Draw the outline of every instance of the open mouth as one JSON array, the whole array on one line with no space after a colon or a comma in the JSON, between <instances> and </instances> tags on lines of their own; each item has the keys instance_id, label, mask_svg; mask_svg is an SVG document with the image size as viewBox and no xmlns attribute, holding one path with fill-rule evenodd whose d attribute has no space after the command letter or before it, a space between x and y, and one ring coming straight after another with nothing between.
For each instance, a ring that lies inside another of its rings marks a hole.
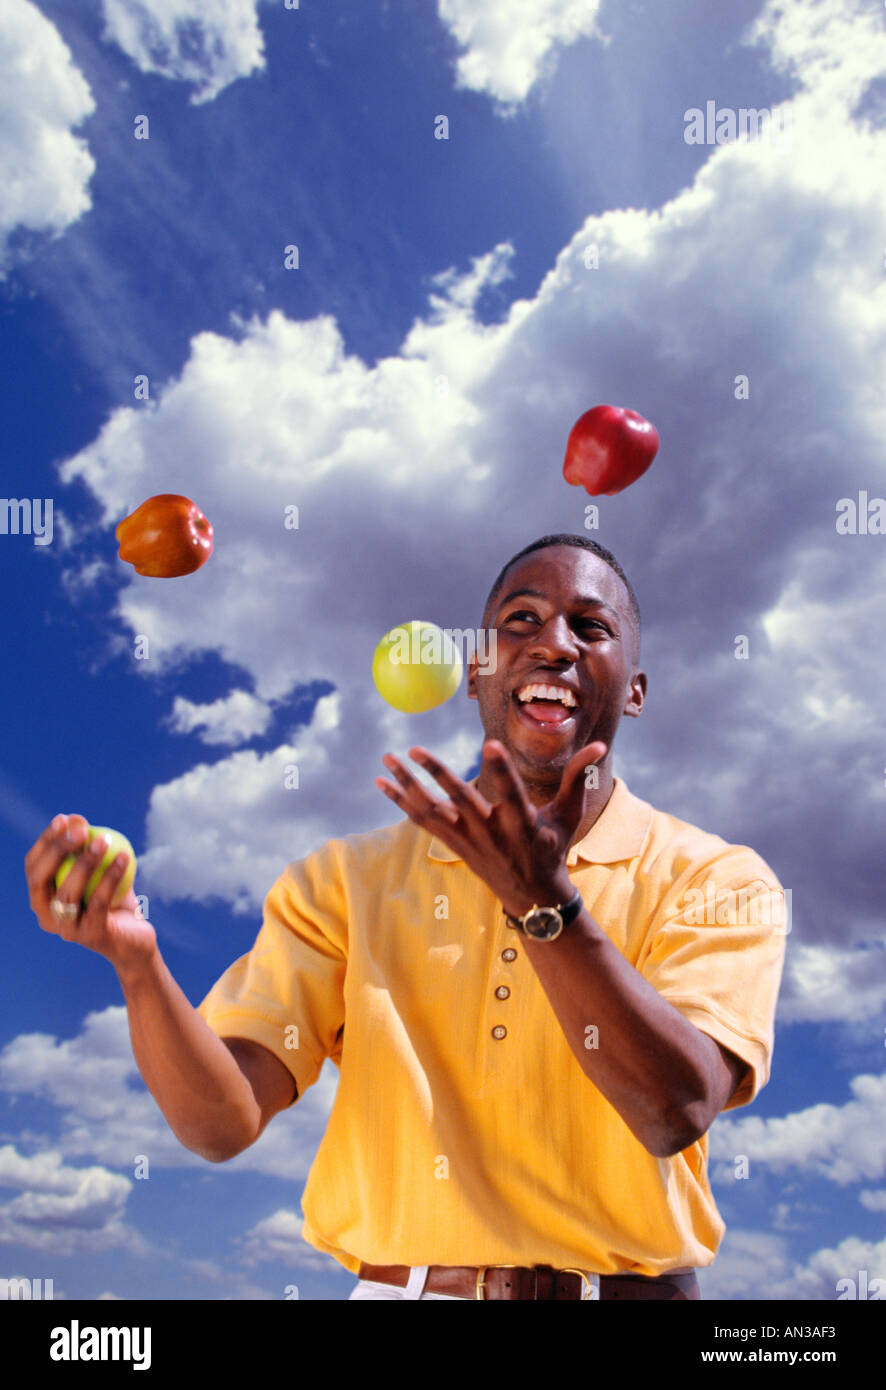
<instances>
[{"instance_id":1,"label":"open mouth","mask_svg":"<svg viewBox=\"0 0 886 1390\"><path fill-rule=\"evenodd\" d=\"M515 691L511 698L517 712L517 717L527 726L545 731L569 732L574 729L576 709L568 707L562 699L543 698L534 696L530 699L521 701Z\"/></svg>"}]
</instances>

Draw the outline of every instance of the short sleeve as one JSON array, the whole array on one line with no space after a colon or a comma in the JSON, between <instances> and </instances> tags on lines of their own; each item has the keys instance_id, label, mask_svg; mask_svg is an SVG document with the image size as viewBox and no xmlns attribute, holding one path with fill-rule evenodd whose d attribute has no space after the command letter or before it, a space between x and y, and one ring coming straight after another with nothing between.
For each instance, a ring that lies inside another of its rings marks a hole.
<instances>
[{"instance_id":1,"label":"short sleeve","mask_svg":"<svg viewBox=\"0 0 886 1390\"><path fill-rule=\"evenodd\" d=\"M347 925L346 900L336 842L331 842L305 859L288 864L264 900L263 923L251 951L233 963L198 1006L198 1012L219 1037L243 1037L264 1045L287 1067L295 1080L299 1097L317 1080L326 1057L340 1058L344 1011L344 983L347 960Z\"/></svg>"},{"instance_id":2,"label":"short sleeve","mask_svg":"<svg viewBox=\"0 0 886 1390\"><path fill-rule=\"evenodd\" d=\"M662 909L650 935L648 952L638 967L646 980L692 1024L747 1062L748 1070L724 1109L732 1109L750 1103L769 1079L774 1033L774 1019L785 954L786 935L790 929L789 898L768 866L755 852L744 847L725 846L723 854L685 877Z\"/></svg>"}]
</instances>

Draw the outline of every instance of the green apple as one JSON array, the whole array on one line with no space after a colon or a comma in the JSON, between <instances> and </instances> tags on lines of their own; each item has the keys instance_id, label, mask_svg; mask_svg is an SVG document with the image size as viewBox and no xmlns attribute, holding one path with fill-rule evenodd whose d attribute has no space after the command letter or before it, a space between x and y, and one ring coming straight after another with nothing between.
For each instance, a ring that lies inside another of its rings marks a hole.
<instances>
[{"instance_id":1,"label":"green apple","mask_svg":"<svg viewBox=\"0 0 886 1390\"><path fill-rule=\"evenodd\" d=\"M394 708L407 713L425 712L442 704L453 695L458 688L462 677L462 660L457 647L449 634L430 622L410 621L390 630L376 647L372 664L372 673L375 685L381 696Z\"/></svg>"},{"instance_id":2,"label":"green apple","mask_svg":"<svg viewBox=\"0 0 886 1390\"><path fill-rule=\"evenodd\" d=\"M107 836L110 842L107 851L91 876L84 891L82 902L86 906L104 874L119 853L124 852L129 855L129 860L111 902L111 907L118 907L133 883L136 870L136 858L130 842L121 833L106 827L94 826L89 828L86 842L77 853L82 853L95 837ZM69 855L60 866L55 879L57 890L62 886L77 856Z\"/></svg>"}]
</instances>

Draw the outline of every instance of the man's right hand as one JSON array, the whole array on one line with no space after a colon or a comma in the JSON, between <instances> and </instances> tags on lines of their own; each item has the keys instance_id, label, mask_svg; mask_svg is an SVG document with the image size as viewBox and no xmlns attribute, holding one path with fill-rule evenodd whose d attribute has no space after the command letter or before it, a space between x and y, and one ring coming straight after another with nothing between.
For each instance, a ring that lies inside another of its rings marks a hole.
<instances>
[{"instance_id":1,"label":"man's right hand","mask_svg":"<svg viewBox=\"0 0 886 1390\"><path fill-rule=\"evenodd\" d=\"M84 817L74 814L56 816L25 856L25 869L31 907L41 928L70 942L76 942L106 957L120 974L137 971L150 961L157 949L156 934L152 925L140 915L136 896L132 887L117 908L110 908L111 900L124 873L128 856L123 855L124 863L112 862L91 897L88 906L73 919L57 918L50 908L51 899L57 898L64 903L80 904L86 885L107 848L105 840L95 839L86 851L79 853L86 841L89 825ZM76 854L75 862L59 890L55 886L55 877L64 859L71 854Z\"/></svg>"},{"instance_id":2,"label":"man's right hand","mask_svg":"<svg viewBox=\"0 0 886 1390\"><path fill-rule=\"evenodd\" d=\"M101 849L80 854L57 893L54 878L64 858L85 845L88 827L82 815L57 816L26 855L25 864L31 906L42 929L103 954L116 968L127 1006L133 1053L142 1077L180 1142L211 1162L224 1162L253 1144L273 1115L297 1099L296 1083L288 1068L272 1051L246 1038L219 1038L178 987L162 958L153 927L137 913L137 898L131 888L119 907L109 907L126 865L111 864L87 905L72 922L56 918L49 905L54 896L67 903L79 903L86 885L101 857Z\"/></svg>"}]
</instances>

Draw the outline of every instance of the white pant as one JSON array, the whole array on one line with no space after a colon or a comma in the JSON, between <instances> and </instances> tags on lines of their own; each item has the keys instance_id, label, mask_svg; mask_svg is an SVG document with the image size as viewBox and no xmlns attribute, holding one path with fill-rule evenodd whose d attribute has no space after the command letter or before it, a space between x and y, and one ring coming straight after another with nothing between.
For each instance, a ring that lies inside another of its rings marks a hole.
<instances>
[{"instance_id":1,"label":"white pant","mask_svg":"<svg viewBox=\"0 0 886 1390\"><path fill-rule=\"evenodd\" d=\"M347 1300L421 1300L465 1301L457 1296L423 1291L427 1279L429 1267L413 1267L410 1271L409 1279L405 1288L379 1282L360 1279Z\"/></svg>"},{"instance_id":2,"label":"white pant","mask_svg":"<svg viewBox=\"0 0 886 1390\"><path fill-rule=\"evenodd\" d=\"M347 1300L421 1300L466 1301L460 1297L433 1292L424 1292L429 1267L412 1267L406 1287L401 1287L380 1282L360 1279ZM599 1280L597 1275L590 1276L591 1286L588 1296L592 1299L599 1299Z\"/></svg>"}]
</instances>

